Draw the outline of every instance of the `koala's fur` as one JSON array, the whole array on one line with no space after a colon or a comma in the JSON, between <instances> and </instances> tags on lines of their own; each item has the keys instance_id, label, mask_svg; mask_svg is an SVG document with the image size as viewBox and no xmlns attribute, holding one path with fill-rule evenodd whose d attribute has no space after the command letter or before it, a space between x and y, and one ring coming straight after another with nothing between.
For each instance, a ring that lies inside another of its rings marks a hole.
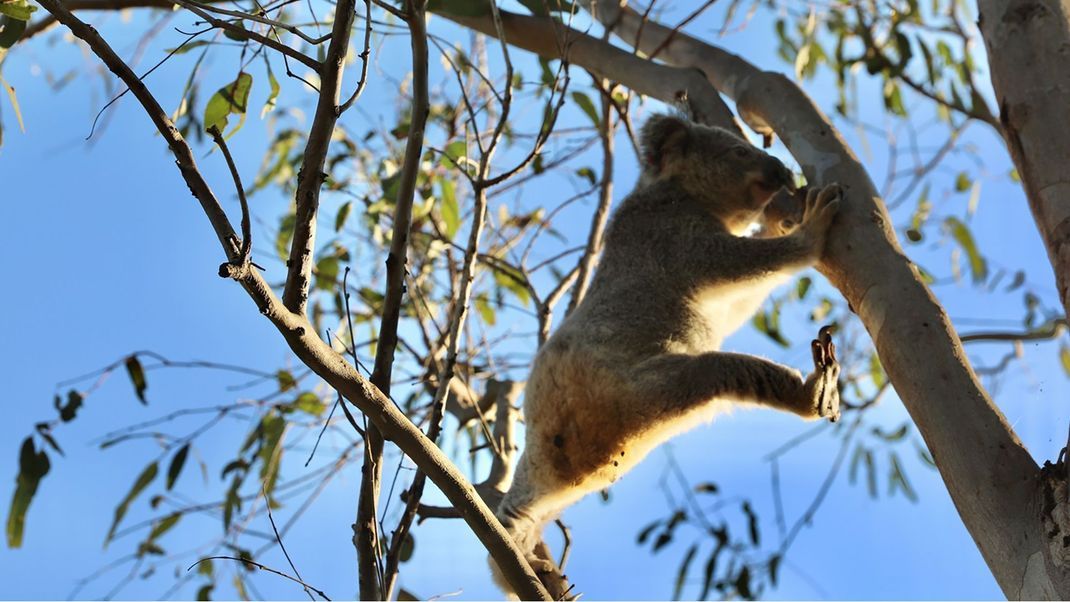
<instances>
[{"instance_id":1,"label":"koala's fur","mask_svg":"<svg viewBox=\"0 0 1070 602\"><path fill-rule=\"evenodd\" d=\"M792 174L780 162L726 130L693 124L671 116L654 116L642 129L643 170L637 187L618 207L606 232L603 255L587 296L537 353L525 393L526 446L518 465L515 480L498 509L498 516L526 553L539 542L542 525L585 494L606 488L665 440L712 416L729 402L758 403L810 418L838 416L837 368L819 370L804 381L797 371L754 356L718 351L724 339L750 318L771 290L791 273L814 263L823 253L826 232L839 204L840 188L833 186L807 194L800 224L777 219L749 238L741 235L760 222L769 199L783 187L794 189Z\"/></svg>"}]
</instances>

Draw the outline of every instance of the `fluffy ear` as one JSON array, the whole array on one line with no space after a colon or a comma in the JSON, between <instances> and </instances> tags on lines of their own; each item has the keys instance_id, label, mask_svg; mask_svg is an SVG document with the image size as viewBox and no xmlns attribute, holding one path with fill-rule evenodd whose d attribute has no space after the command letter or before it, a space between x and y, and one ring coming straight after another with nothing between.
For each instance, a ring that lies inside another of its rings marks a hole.
<instances>
[{"instance_id":1,"label":"fluffy ear","mask_svg":"<svg viewBox=\"0 0 1070 602\"><path fill-rule=\"evenodd\" d=\"M670 159L681 155L686 151L690 136L690 124L681 118L668 115L655 115L648 119L641 130L640 143L644 168L654 174L660 173Z\"/></svg>"}]
</instances>

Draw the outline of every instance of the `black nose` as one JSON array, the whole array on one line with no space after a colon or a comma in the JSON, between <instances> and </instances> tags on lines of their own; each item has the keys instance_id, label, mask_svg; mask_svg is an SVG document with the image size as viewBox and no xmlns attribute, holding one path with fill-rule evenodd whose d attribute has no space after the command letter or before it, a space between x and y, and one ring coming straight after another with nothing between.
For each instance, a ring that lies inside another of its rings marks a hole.
<instances>
[{"instance_id":1,"label":"black nose","mask_svg":"<svg viewBox=\"0 0 1070 602\"><path fill-rule=\"evenodd\" d=\"M769 184L773 186L782 186L786 188L791 192L796 191L794 177L791 171L787 168L777 159L771 156L767 156L763 168L763 179Z\"/></svg>"}]
</instances>

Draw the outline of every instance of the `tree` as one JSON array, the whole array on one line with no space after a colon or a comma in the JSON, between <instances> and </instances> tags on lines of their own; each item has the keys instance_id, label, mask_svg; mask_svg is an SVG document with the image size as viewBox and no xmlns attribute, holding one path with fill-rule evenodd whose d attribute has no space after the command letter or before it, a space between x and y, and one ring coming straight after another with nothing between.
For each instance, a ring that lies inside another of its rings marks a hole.
<instances>
[{"instance_id":1,"label":"tree","mask_svg":"<svg viewBox=\"0 0 1070 602\"><path fill-rule=\"evenodd\" d=\"M162 57L165 61L198 52L178 110L169 115L149 89L151 70L139 74L72 11L172 6L152 0L42 0L45 16L34 22L32 4L6 3L0 45L24 44L58 21L128 87L172 152L184 181L200 204L227 256L219 274L237 282L276 328L302 364L327 385L317 394L301 374L285 370L271 376L286 401L266 400L236 458L222 469L230 484L219 506L226 532L248 501L277 494L284 434L327 411L328 390L336 393L349 430L361 436L346 452L364 456L360 501L354 532L362 599L391 596L416 516L460 515L526 598L548 595L488 510L509 480L514 417L509 408L520 386L496 379L505 354L486 349L492 336L471 334L471 306L490 327L515 304L534 307L537 343L546 339L561 300L575 306L593 269L612 193L616 125L630 133L637 93L680 106L701 122L739 128L721 95L732 100L742 121L766 140L781 139L812 186L839 181L850 193L821 270L864 324L876 348L849 358L864 376L851 379L858 418L839 433L845 454L863 415L891 384L912 415L963 519L1002 589L1010 597L1066 596L1060 553L1062 471L1040 470L972 371L950 319L927 287L934 279L905 257L878 189L835 127L793 81L680 31L701 9L673 28L629 7L581 1L581 7L626 44L623 48L579 30L573 6L526 3L530 16L475 2L337 3L333 19L282 4L241 11L185 0L177 3L204 27ZM971 57L962 4L954 0L925 9L910 1L891 5L834 5L788 16L776 25L781 52L804 81L825 64L836 73L843 119L857 116L847 95L860 67L881 83L886 112L908 120L901 86L934 103L952 138L915 172L908 191L932 173L969 120L995 127L1008 141L1053 260L1064 311L1053 314L1031 290L1024 333L979 333L971 340L1059 338L1065 330L1064 240L1054 167L1031 169L1030 154L1060 155L1023 142L1044 135L1013 121L994 119ZM490 195L566 166L571 158L595 143L602 149L602 169L578 168L574 176L599 197L585 243L534 263L531 248L555 229L554 214L568 205L488 218ZM402 29L412 42L411 84L389 136L357 135L344 119L368 82L373 29ZM277 72L316 92L310 126L276 132L252 186L227 148L249 111L253 61L263 61L270 94L264 110L282 113ZM57 420L40 423L21 448L19 479L8 521L8 545L19 545L28 508L59 444L52 431L74 418L85 399L82 389L56 398ZM281 286L267 280L251 254L264 248L254 237L248 196L278 185L296 200L280 220L275 242L287 275ZM116 510L108 540L117 532L131 503L167 469L167 490L177 481L200 430L163 438L163 455L145 468ZM751 598L762 583L773 583L788 543L759 563L741 557L720 572L708 568L703 586ZM491 477L474 488L437 445L446 414L465 427L474 447L490 450ZM396 527L378 524L386 441L410 458L417 468ZM240 228L235 229L186 140L200 140L208 132L216 151L199 162L225 161L240 203ZM506 41L499 58L477 37L466 52L425 29L425 8L469 29ZM942 224L978 284L996 285L967 222L950 216ZM199 112L200 62L221 52L237 52L241 68L217 88ZM142 402L147 388L146 367L175 363L149 353L135 353L103 370L126 370ZM148 522L136 558L164 553L156 540L192 509L182 508ZM429 91L428 44L434 45L450 71L454 106ZM422 387L407 399L391 398L395 353L401 348ZM593 124L572 152L561 144L560 114L571 108ZM541 79L531 83L514 66L510 46L540 54ZM923 238L931 206L925 188L904 232L915 243ZM317 247L317 216L326 199L336 204L335 239ZM754 323L772 339L781 341L779 300ZM364 205L355 241L379 259L359 263L343 238ZM420 504L426 478L449 499L450 509ZM714 545L709 568L723 549L737 549L727 528L710 528ZM1042 21L1021 7L986 6L982 29L992 12ZM654 525L664 546L686 512ZM452 242L462 231L462 194L471 206L466 245ZM154 434L151 423L118 433L107 442ZM682 560L678 583L683 583L698 548L691 547ZM577 90L573 72L589 71L593 89ZM799 280L792 300L805 299L811 282ZM1009 50L1007 71L1029 73ZM513 117L525 101L540 119ZM245 564L255 561L246 550L225 539ZM356 328L368 325L371 346L360 344ZM374 367L362 371L360 349L367 348ZM742 506L755 545L753 508ZM961 67L943 36L958 40ZM954 186L975 189L968 175L960 175ZM346 88L344 74L360 72L358 83ZM220 420L235 409L222 405L214 414ZM834 315L846 325L849 313L841 307ZM365 265L386 257L384 271ZM383 287L364 285L382 275Z\"/></svg>"}]
</instances>

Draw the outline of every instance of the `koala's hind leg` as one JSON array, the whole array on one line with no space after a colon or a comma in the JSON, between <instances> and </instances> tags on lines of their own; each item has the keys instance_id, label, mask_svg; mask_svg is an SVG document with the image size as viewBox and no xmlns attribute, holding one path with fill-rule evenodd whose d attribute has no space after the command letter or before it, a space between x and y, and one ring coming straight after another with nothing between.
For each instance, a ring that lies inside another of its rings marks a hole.
<instances>
[{"instance_id":1,"label":"koala's hind leg","mask_svg":"<svg viewBox=\"0 0 1070 602\"><path fill-rule=\"evenodd\" d=\"M541 531L544 524L559 508L553 501L553 497L549 491L545 491L538 477L531 468L528 458L529 454L524 453L518 462L517 471L513 484L503 498L495 514L525 554L530 554L541 539Z\"/></svg>"},{"instance_id":2,"label":"koala's hind leg","mask_svg":"<svg viewBox=\"0 0 1070 602\"><path fill-rule=\"evenodd\" d=\"M797 371L764 359L742 354L715 352L696 355L670 354L649 359L636 367L640 389L669 419L686 415L713 401L730 401L755 403L794 413L808 419L826 417L833 421L839 418L839 396L837 384L839 369L828 341L815 341L815 365L815 371L804 381Z\"/></svg>"}]
</instances>

